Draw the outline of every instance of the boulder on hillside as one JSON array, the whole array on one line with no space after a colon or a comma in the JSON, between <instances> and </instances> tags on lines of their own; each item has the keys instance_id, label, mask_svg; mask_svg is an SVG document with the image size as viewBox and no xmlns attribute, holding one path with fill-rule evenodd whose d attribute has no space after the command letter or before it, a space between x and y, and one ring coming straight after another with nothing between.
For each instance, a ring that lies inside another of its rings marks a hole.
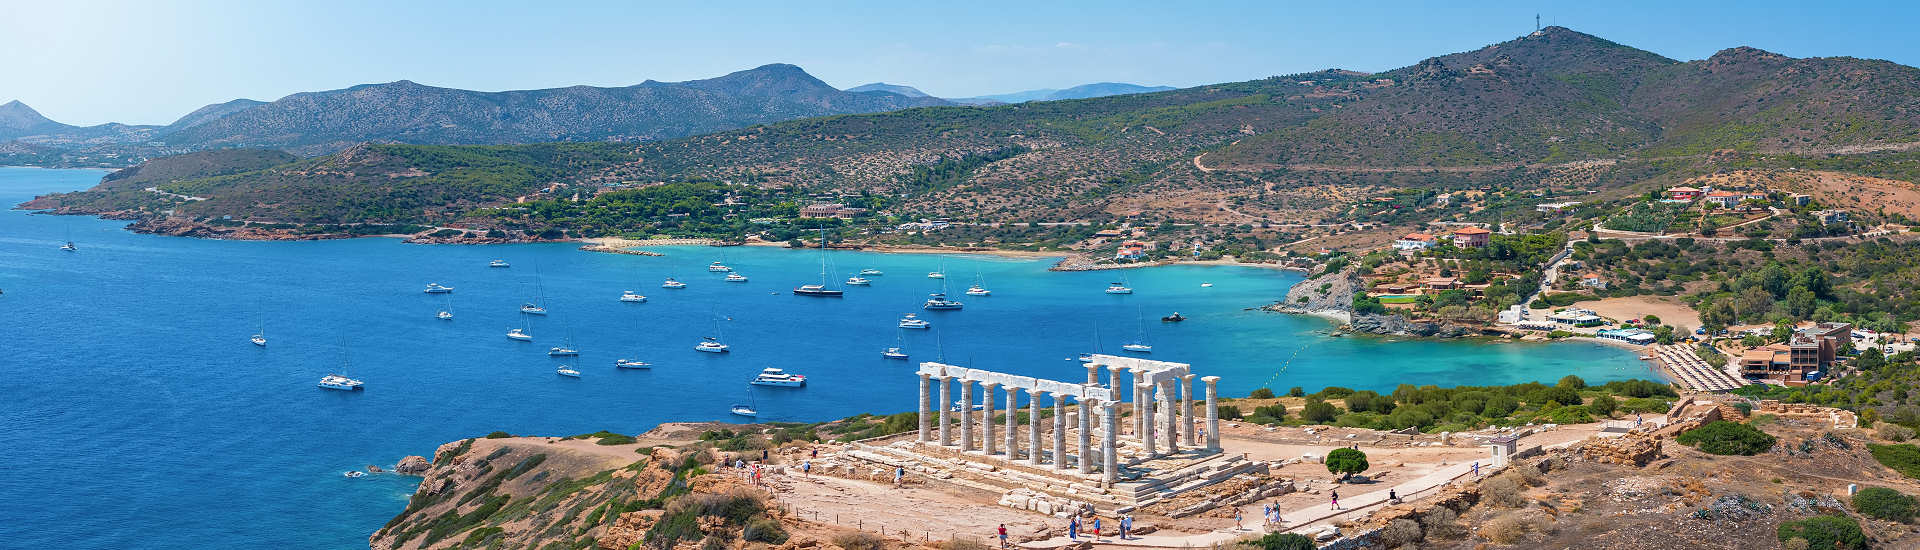
<instances>
[{"instance_id":1,"label":"boulder on hillside","mask_svg":"<svg viewBox=\"0 0 1920 550\"><path fill-rule=\"evenodd\" d=\"M428 460L421 456L414 455L405 457L396 465L395 470L397 473L409 475L422 475L430 469L432 465Z\"/></svg>"}]
</instances>

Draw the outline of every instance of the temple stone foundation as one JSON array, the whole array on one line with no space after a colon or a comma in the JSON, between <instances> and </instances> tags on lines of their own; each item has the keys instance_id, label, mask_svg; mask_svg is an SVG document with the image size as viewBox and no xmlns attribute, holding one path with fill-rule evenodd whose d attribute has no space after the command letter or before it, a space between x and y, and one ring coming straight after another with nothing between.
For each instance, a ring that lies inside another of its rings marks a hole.
<instances>
[{"instance_id":1,"label":"temple stone foundation","mask_svg":"<svg viewBox=\"0 0 1920 550\"><path fill-rule=\"evenodd\" d=\"M1059 515L1078 507L1123 511L1242 474L1266 469L1264 464L1220 453L1215 385L1219 377L1205 376L1204 411L1195 415L1193 375L1188 364L1095 354L1085 366L1085 381L1065 382L930 362L921 363L915 374L921 379L919 431L859 441L845 456L887 468L901 468L925 478L1022 497L1002 499L1009 502L1036 503L1043 494L1074 505L1039 511ZM994 409L1004 394L1004 417L996 419ZM953 401L950 384L958 382L961 401ZM1204 440L1195 433L1200 419L1205 419ZM1102 385L1101 371L1110 373Z\"/></svg>"}]
</instances>

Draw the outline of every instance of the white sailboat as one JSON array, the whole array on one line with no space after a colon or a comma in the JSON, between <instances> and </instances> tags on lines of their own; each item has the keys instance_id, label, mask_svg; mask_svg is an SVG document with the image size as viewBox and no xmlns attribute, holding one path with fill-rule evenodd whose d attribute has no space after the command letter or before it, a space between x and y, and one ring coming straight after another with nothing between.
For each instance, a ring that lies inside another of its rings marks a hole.
<instances>
[{"instance_id":1,"label":"white sailboat","mask_svg":"<svg viewBox=\"0 0 1920 550\"><path fill-rule=\"evenodd\" d=\"M331 373L321 379L318 384L319 388L346 391L355 391L363 389L364 382L360 380L351 378L346 375L350 367L350 361L343 341L342 352L342 367L337 373Z\"/></svg>"},{"instance_id":2,"label":"white sailboat","mask_svg":"<svg viewBox=\"0 0 1920 550\"><path fill-rule=\"evenodd\" d=\"M820 245L821 257L820 284L806 284L792 289L793 294L801 296L818 297L843 297L844 290L827 288L829 268L827 253L827 238L823 225L820 230L821 247Z\"/></svg>"},{"instance_id":3,"label":"white sailboat","mask_svg":"<svg viewBox=\"0 0 1920 550\"><path fill-rule=\"evenodd\" d=\"M547 354L551 357L576 357L580 354L573 346L572 332L569 325L566 330L566 334L562 346L551 347Z\"/></svg>"},{"instance_id":4,"label":"white sailboat","mask_svg":"<svg viewBox=\"0 0 1920 550\"><path fill-rule=\"evenodd\" d=\"M908 359L909 355L904 350L904 329L901 329L896 337L896 345L883 351L882 356L887 359L904 360Z\"/></svg>"},{"instance_id":5,"label":"white sailboat","mask_svg":"<svg viewBox=\"0 0 1920 550\"><path fill-rule=\"evenodd\" d=\"M748 392L749 398L749 403L736 403L730 406L730 413L735 415L747 417L757 417L757 402L750 387Z\"/></svg>"},{"instance_id":6,"label":"white sailboat","mask_svg":"<svg viewBox=\"0 0 1920 550\"><path fill-rule=\"evenodd\" d=\"M984 277L976 270L976 280L965 292L966 295L973 296L990 296L992 292L984 286Z\"/></svg>"},{"instance_id":7,"label":"white sailboat","mask_svg":"<svg viewBox=\"0 0 1920 550\"><path fill-rule=\"evenodd\" d=\"M1154 347L1147 342L1145 331L1144 317L1141 313L1139 324L1139 335L1137 339L1132 342L1123 345L1122 350L1137 353L1150 353Z\"/></svg>"},{"instance_id":8,"label":"white sailboat","mask_svg":"<svg viewBox=\"0 0 1920 550\"><path fill-rule=\"evenodd\" d=\"M536 290L534 299L525 303L520 307L520 311L524 314L535 315L547 315L549 310L545 307L544 294L544 288L539 273L537 264L535 267L535 278Z\"/></svg>"},{"instance_id":9,"label":"white sailboat","mask_svg":"<svg viewBox=\"0 0 1920 550\"><path fill-rule=\"evenodd\" d=\"M250 342L255 345L261 347L265 347L267 344L267 340L264 334L264 319L258 325L256 333L249 338Z\"/></svg>"},{"instance_id":10,"label":"white sailboat","mask_svg":"<svg viewBox=\"0 0 1920 550\"><path fill-rule=\"evenodd\" d=\"M697 351L709 353L729 353L729 346L721 342L718 336L703 337L702 341L693 348ZM719 320L716 314L714 321L714 330L716 335L722 334Z\"/></svg>"},{"instance_id":11,"label":"white sailboat","mask_svg":"<svg viewBox=\"0 0 1920 550\"><path fill-rule=\"evenodd\" d=\"M436 313L436 318L443 320L452 320L454 317L452 310L450 294L445 297L442 309Z\"/></svg>"},{"instance_id":12,"label":"white sailboat","mask_svg":"<svg viewBox=\"0 0 1920 550\"><path fill-rule=\"evenodd\" d=\"M513 340L529 342L533 339L529 332L531 327L525 316L522 316L523 328L512 328L506 335L506 337Z\"/></svg>"},{"instance_id":13,"label":"white sailboat","mask_svg":"<svg viewBox=\"0 0 1920 550\"><path fill-rule=\"evenodd\" d=\"M578 370L574 369L567 365L560 365L556 370L556 374L560 376L574 378L580 378L581 374Z\"/></svg>"}]
</instances>

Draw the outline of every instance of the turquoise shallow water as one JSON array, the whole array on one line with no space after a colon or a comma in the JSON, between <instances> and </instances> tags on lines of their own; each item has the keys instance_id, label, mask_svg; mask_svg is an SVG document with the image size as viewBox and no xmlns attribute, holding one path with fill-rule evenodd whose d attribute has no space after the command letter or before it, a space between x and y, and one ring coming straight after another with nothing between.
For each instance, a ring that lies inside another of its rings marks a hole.
<instances>
[{"instance_id":1,"label":"turquoise shallow water","mask_svg":"<svg viewBox=\"0 0 1920 550\"><path fill-rule=\"evenodd\" d=\"M657 248L664 258L586 253L572 245L418 246L387 239L302 242L211 241L132 234L115 221L0 211L0 325L9 336L0 357L0 440L0 525L8 525L5 546L24 548L361 548L367 536L402 508L415 483L393 475L344 480L340 471L431 452L439 443L499 430L531 434L574 434L605 429L636 434L661 421L728 419L728 405L748 398L747 378L766 365L807 374L808 388L756 392L763 419L808 421L913 409L917 382L906 363L878 356L900 336L894 321L909 311L932 320L936 330L907 332L903 340L914 361L936 360L1076 381L1085 371L1070 358L1095 346L1096 329L1105 353L1145 333L1157 359L1190 362L1202 373L1223 376L1222 392L1239 396L1256 387L1341 386L1387 390L1398 384L1504 384L1579 374L1591 381L1651 376L1631 352L1588 343L1501 344L1324 337L1326 321L1245 310L1278 299L1301 276L1276 270L1202 266L1131 270L1123 274L1137 294L1115 297L1100 292L1119 272L1052 273L1044 260L832 252L839 279L864 266L887 271L871 288L850 288L845 299L796 298L787 289L818 278L819 252L750 247ZM0 203L15 204L35 194L89 187L101 172L0 168ZM955 312L921 312L919 302L939 284L924 274L945 266L954 295L979 276L995 292ZM533 344L509 341L503 333L521 324L516 305L535 293L536 270L553 315L532 321ZM342 364L343 349L368 390L351 394L316 389L315 381ZM579 380L558 378L543 351L573 333ZM452 322L433 319L442 299L420 292L429 281L454 286ZM724 356L696 353L690 346L717 330L735 350ZM752 281L729 285L703 267L716 259L734 266ZM652 371L616 371L611 363L622 356L652 361ZM245 341L262 322L272 343L263 350ZM650 296L644 305L616 301L627 288ZM690 283L684 291L658 288L668 275ZM1177 310L1191 320L1165 325L1156 319ZM56 250L68 234L81 246L76 254ZM488 269L492 258L508 259L511 269Z\"/></svg>"}]
</instances>

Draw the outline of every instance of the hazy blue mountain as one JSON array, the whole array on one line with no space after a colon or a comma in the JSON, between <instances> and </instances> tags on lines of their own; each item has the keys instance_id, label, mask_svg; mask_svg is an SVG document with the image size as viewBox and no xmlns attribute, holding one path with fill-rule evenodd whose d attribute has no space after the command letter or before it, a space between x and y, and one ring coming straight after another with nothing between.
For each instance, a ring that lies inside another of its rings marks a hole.
<instances>
[{"instance_id":1,"label":"hazy blue mountain","mask_svg":"<svg viewBox=\"0 0 1920 550\"><path fill-rule=\"evenodd\" d=\"M932 97L928 94L910 86L890 84L882 82L875 82L847 89L848 92L882 92L891 93L915 98Z\"/></svg>"},{"instance_id":2,"label":"hazy blue mountain","mask_svg":"<svg viewBox=\"0 0 1920 550\"><path fill-rule=\"evenodd\" d=\"M196 110L180 118L167 127L172 130L188 128L195 126L253 107L266 104L265 102L248 99L237 99L223 103L211 104Z\"/></svg>"},{"instance_id":3,"label":"hazy blue mountain","mask_svg":"<svg viewBox=\"0 0 1920 550\"><path fill-rule=\"evenodd\" d=\"M0 140L7 140L25 136L60 132L76 129L76 127L56 122L48 119L32 108L16 99L0 105Z\"/></svg>"},{"instance_id":4,"label":"hazy blue mountain","mask_svg":"<svg viewBox=\"0 0 1920 550\"><path fill-rule=\"evenodd\" d=\"M1081 85L1065 89L1038 89L966 98L948 99L956 103L972 105L988 105L1006 103L1019 103L1033 101L1047 101L1071 99L1082 99L1173 90L1177 88L1165 86L1147 86L1125 83L1104 82Z\"/></svg>"}]
</instances>

